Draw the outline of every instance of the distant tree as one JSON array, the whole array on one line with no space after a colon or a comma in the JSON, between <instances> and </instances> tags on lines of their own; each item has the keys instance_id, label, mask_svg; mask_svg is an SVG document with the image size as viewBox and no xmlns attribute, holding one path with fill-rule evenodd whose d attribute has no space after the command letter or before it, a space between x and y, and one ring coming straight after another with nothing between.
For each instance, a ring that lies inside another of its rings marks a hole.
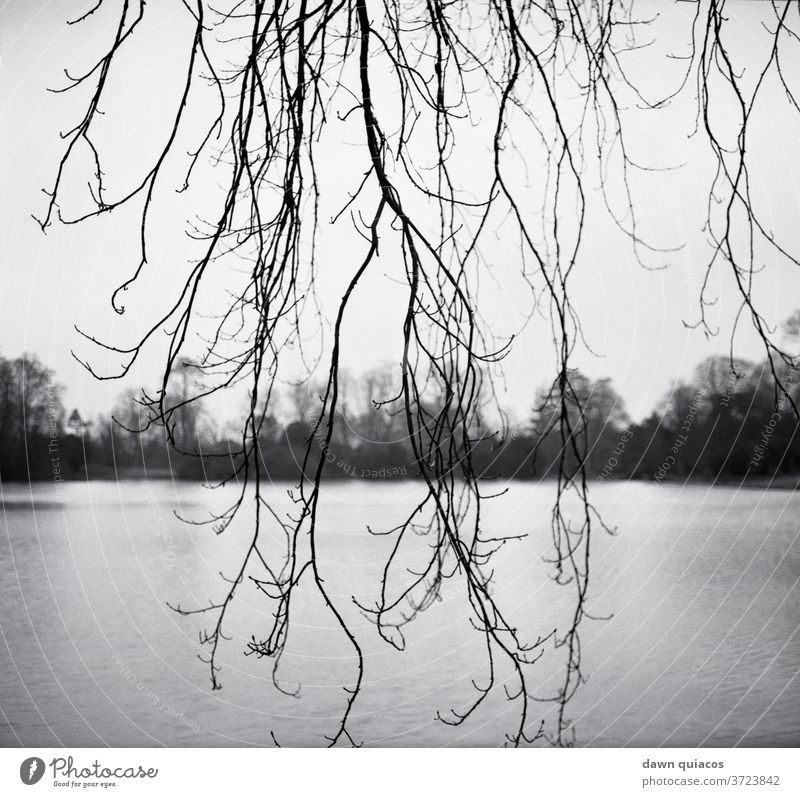
<instances>
[{"instance_id":1,"label":"distant tree","mask_svg":"<svg viewBox=\"0 0 800 797\"><path fill-rule=\"evenodd\" d=\"M800 346L800 309L798 309L783 323L782 330L789 346L794 346L794 352L800 355L800 349L797 348Z\"/></svg>"},{"instance_id":2,"label":"distant tree","mask_svg":"<svg viewBox=\"0 0 800 797\"><path fill-rule=\"evenodd\" d=\"M393 400L401 389L401 375L398 368L389 364L367 370L356 380L351 379L349 389L345 393L346 408L344 414L348 428L352 430L358 443L394 443L405 440L407 429L400 410Z\"/></svg>"},{"instance_id":3,"label":"distant tree","mask_svg":"<svg viewBox=\"0 0 800 797\"><path fill-rule=\"evenodd\" d=\"M63 433L64 409L62 401L63 387L55 381L53 372L44 366L36 356L26 354L10 360L0 357L0 477L7 479L44 478L51 474L50 458L59 458L59 442Z\"/></svg>"},{"instance_id":4,"label":"distant tree","mask_svg":"<svg viewBox=\"0 0 800 797\"><path fill-rule=\"evenodd\" d=\"M538 438L536 445L538 471L544 476L557 469L560 458L565 455L578 464L577 455L572 451L573 441L560 435L560 419L563 414L568 415L574 436L580 436L580 450L587 472L596 475L603 467L619 442L620 433L631 424L624 401L614 388L611 379L605 378L593 381L576 369L568 374L570 390L574 398L561 407L560 390L556 384L539 391L532 419L532 427Z\"/></svg>"},{"instance_id":5,"label":"distant tree","mask_svg":"<svg viewBox=\"0 0 800 797\"><path fill-rule=\"evenodd\" d=\"M66 423L66 427L72 435L79 436L83 434L87 428L88 424L84 422L77 408L72 410Z\"/></svg>"}]
</instances>

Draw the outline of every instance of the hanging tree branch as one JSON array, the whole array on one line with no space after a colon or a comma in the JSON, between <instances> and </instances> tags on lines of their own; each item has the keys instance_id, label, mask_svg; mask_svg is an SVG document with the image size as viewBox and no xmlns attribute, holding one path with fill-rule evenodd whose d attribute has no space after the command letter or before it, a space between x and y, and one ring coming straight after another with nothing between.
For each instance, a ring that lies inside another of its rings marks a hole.
<instances>
[{"instance_id":1,"label":"hanging tree branch","mask_svg":"<svg viewBox=\"0 0 800 797\"><path fill-rule=\"evenodd\" d=\"M485 642L485 677L469 703L437 714L449 726L465 723L499 684L517 711L506 741L515 746L543 737L559 745L575 742L567 707L582 681L580 628L587 615L592 533L604 526L588 495L586 418L570 362L583 334L569 287L581 264L592 175L597 175L609 223L626 235L641 263L663 251L640 236L631 174L651 170L630 160L625 118L628 103L658 111L696 81L700 124L716 160L706 230L714 246L707 271L727 263L748 315L768 354L777 389L788 397L775 362L791 360L775 343L752 295L756 238L795 265L797 261L765 226L749 190L748 123L767 78L779 79L793 108L799 109L780 54L797 43L795 4L774 4L773 48L753 87L746 91L726 43L725 1L716 0L696 5L686 71L669 95L648 99L625 64L626 53L644 47L649 18L638 17L627 2L451 1L447 2L239 0L222 9L201 0L181 0L193 32L186 37L186 68L163 146L133 187L111 198L103 155L94 133L107 96L109 75L148 18L145 2L101 0L74 23L117 13L113 42L93 67L63 90L96 82L84 114L69 132L41 224L74 223L140 202L137 265L110 299L117 314L126 313L121 298L152 265L150 218L167 187L192 200L192 181L208 162L221 189L217 215L196 219L187 232L198 252L185 278L132 345L111 344L83 331L88 341L120 357L120 370L97 378L124 376L157 333L167 338L167 351L157 393L143 396L149 423L163 423L173 443L174 417L191 402L241 383L248 385L248 405L239 429L236 500L207 521L222 534L247 501L255 508L249 542L221 597L204 606L175 611L208 616L212 628L203 635L213 689L220 688L218 655L237 590L254 587L270 605L272 622L248 643L246 653L272 659L274 686L283 691L278 671L288 640L296 587L310 581L352 649L355 671L328 742L358 744L349 727L366 672L362 646L345 612L327 588L318 548L328 453L340 418L342 334L352 296L380 259L401 264L406 300L399 337L400 384L391 404L402 414L424 492L397 527L370 531L393 537L375 603L352 599L388 644L403 649L405 627L439 598L445 580L458 579L470 606L472 626ZM538 636L518 627L492 596L492 554L511 539L486 528L482 506L487 497L472 454L484 435L480 407L515 338L499 343L481 314L478 277L494 268L484 254L484 240L502 229L520 242L516 266L531 289L530 316L541 306L549 309L556 366L550 397L559 412L550 430L561 443L551 521L555 575L573 601L566 625ZM318 328L322 309L314 289L320 266L348 274L335 314L325 383L305 451L294 519L281 518L264 497L259 440L288 351L305 352L310 333ZM328 196L316 160L342 146L334 125L349 126L361 146L351 150L353 185L336 196L332 224L353 224L351 255L332 264L317 253L321 201ZM562 682L549 697L556 707L554 727L535 715L531 672L550 644L564 653ZM72 164L84 147L92 155L91 208L66 217L61 210ZM722 77L739 104L734 149L726 149L711 109L711 82ZM246 274L231 283L211 321L200 312L203 292L229 263L246 264ZM175 393L175 371L197 339L205 346L194 366L207 385L190 396ZM414 573L397 566L411 534L425 534L431 553ZM186 118L205 91L217 108L203 128ZM286 544L276 559L262 541L264 524L275 524ZM466 161L460 141L466 130L476 140ZM541 172L525 174L535 154L544 159ZM700 298L702 327L705 323L707 276ZM176 187L168 183L179 166L185 175ZM180 143L188 132L195 141L188 153ZM576 496L580 512L567 509L569 495ZM744 241L735 227L744 218Z\"/></svg>"}]
</instances>

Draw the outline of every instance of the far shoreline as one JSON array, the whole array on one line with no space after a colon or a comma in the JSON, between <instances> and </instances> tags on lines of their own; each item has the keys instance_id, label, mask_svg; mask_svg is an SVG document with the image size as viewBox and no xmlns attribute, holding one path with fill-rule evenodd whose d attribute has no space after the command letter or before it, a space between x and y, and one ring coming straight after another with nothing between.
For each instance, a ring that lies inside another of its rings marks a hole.
<instances>
[{"instance_id":1,"label":"far shoreline","mask_svg":"<svg viewBox=\"0 0 800 797\"><path fill-rule=\"evenodd\" d=\"M800 491L800 474L783 474L772 477L761 474L738 479L727 476L723 478L700 476L684 479L676 478L658 479L626 478L602 478L594 477L587 480L590 487L631 482L643 485L699 486L791 491ZM191 485L214 487L220 480L205 480L190 476L183 476L159 469L146 472L99 473L89 476L72 475L62 480L58 484L114 483L137 484L152 482L170 482ZM323 481L331 486L347 484L371 485L393 483L421 482L422 477L407 475L386 475L382 477L336 476ZM484 479L483 485L508 485L512 483L524 483L545 484L555 482L555 477L512 476L506 479L500 478ZM0 481L0 485L36 485L53 483L50 478L29 479L7 479ZM272 479L266 478L269 484L297 486L298 480L284 477ZM228 483L233 484L237 481L233 479Z\"/></svg>"}]
</instances>

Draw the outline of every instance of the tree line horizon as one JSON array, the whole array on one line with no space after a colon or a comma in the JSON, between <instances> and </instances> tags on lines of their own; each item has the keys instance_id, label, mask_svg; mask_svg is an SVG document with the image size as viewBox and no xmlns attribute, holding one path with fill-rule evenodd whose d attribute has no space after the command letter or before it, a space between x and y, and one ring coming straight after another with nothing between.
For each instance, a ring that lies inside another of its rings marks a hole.
<instances>
[{"instance_id":1,"label":"tree line horizon","mask_svg":"<svg viewBox=\"0 0 800 797\"><path fill-rule=\"evenodd\" d=\"M660 482L669 479L726 480L800 475L799 421L787 408L788 398L775 390L767 364L711 355L697 365L690 380L677 380L647 416L633 423L611 378L590 379L577 368L570 371L573 388L581 400L582 432L585 436L587 475L597 482L631 479ZM200 402L189 403L174 415L169 429L152 417L133 391L121 392L112 413L87 420L77 408L68 413L56 374L32 354L9 359L0 356L0 481L163 478L225 482L235 478L237 459L235 443L212 421L212 413ZM338 432L329 443L313 431L318 387L313 381L285 388L283 397L284 419L268 413L258 438L263 475L274 482L307 479L324 457L332 480L356 479L363 482L419 478L419 468L405 434L403 417L385 407L396 377L391 366L383 365L345 380ZM537 390L527 419L513 426L477 415L470 453L483 480L537 480L552 477L563 447L556 434L561 410L551 385ZM792 366L785 366L780 376L792 400L800 402L800 383ZM436 396L428 401L431 418L437 417Z\"/></svg>"}]
</instances>

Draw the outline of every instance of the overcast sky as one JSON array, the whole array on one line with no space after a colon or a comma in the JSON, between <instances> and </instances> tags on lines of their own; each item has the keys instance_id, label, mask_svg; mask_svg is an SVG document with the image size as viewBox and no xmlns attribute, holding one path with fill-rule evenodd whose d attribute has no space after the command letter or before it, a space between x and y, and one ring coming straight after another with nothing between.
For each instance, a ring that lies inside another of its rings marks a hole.
<instances>
[{"instance_id":1,"label":"overcast sky","mask_svg":"<svg viewBox=\"0 0 800 797\"><path fill-rule=\"evenodd\" d=\"M68 27L65 22L86 8L88 1L0 0L0 169L2 173L0 283L0 353L7 357L31 351L56 370L67 390L67 403L92 413L107 411L121 388L150 384L158 371L157 353L147 352L126 382L96 382L70 357L70 349L94 356L72 327L76 323L122 345L160 299L159 272L147 274L128 302L130 311L123 323L108 307L109 294L130 274L135 233L135 208L73 227L54 226L44 235L30 216L43 213L47 198L40 190L51 185L63 144L58 135L79 117L81 96L48 94L46 88L63 85L63 68L87 63L107 32L102 25ZM698 297L709 249L702 228L711 164L706 143L688 137L694 122L691 92L665 112L632 118L633 157L653 165L679 165L675 170L640 179L642 233L661 246L682 246L680 251L649 261L663 270L642 269L622 236L593 221L573 284L574 297L592 353L581 346L573 362L594 377L612 377L635 419L649 412L677 378L686 377L708 354L728 352L731 322L739 306L731 277L723 271L713 274L711 293L720 297L711 314L721 333L714 339L683 325L697 319ZM187 16L180 1L149 4L155 21L144 30L136 67L116 76L118 90L135 112L116 142L116 154L134 171L146 157L139 143L159 137L159 124L169 113L175 88L167 78L185 59ZM798 178L800 131L778 90L770 90L754 140L755 188L766 225L797 251ZM392 280L390 265L369 275L355 296L344 338L343 364L354 374L382 361L398 361L396 334L388 331L402 301L403 289ZM545 319L529 325L506 363L507 395L500 399L522 417L532 403L535 388L551 380L553 359ZM768 320L779 322L800 305L800 274L786 263L773 262L756 278L754 294ZM502 276L482 284L485 318L502 336L522 319L529 305L518 280ZM338 299L351 254L345 244L327 250L329 269L321 269L320 296ZM740 47L758 57L756 4L741 2L732 6L741 17ZM671 75L645 50L636 66L655 89L668 87ZM340 151L333 152L328 167L334 180L358 154L344 133ZM162 230L161 269L177 257L183 230ZM499 237L484 255L513 267L514 243ZM672 9L673 18L659 32L675 37L685 33L690 7ZM744 326L735 343L740 357L760 357L759 344ZM337 305L322 305L330 321Z\"/></svg>"}]
</instances>

